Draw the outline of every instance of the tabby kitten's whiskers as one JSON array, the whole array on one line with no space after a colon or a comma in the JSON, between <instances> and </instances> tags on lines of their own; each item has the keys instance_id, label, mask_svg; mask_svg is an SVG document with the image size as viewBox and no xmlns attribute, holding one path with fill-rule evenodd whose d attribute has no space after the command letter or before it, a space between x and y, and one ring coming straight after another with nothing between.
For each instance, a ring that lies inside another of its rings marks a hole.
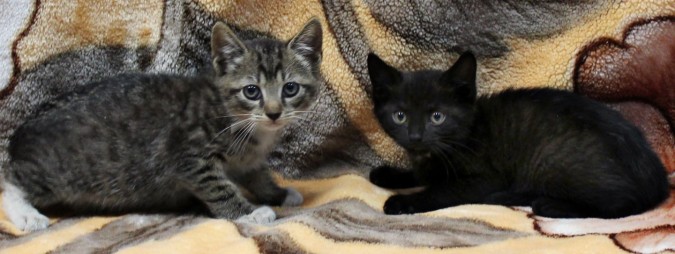
<instances>
[{"instance_id":1,"label":"tabby kitten's whiskers","mask_svg":"<svg viewBox=\"0 0 675 254\"><path fill-rule=\"evenodd\" d=\"M8 218L21 230L32 231L47 227L50 221L37 210L59 204L76 212L171 212L200 207L213 217L260 223L273 221L277 216L268 205L296 206L303 202L302 195L292 188L282 188L273 181L267 166L268 153L278 144L282 129L314 105L323 82L319 71L322 54L322 25L315 19L310 21L289 41L260 38L243 42L225 23L217 23L212 29L211 48L215 77L189 77L162 75L124 75L88 85L56 100L55 106L23 124L11 137L9 146L10 162L4 173L3 207ZM241 194L239 187L246 189L253 196L250 202Z\"/></svg>"}]
</instances>

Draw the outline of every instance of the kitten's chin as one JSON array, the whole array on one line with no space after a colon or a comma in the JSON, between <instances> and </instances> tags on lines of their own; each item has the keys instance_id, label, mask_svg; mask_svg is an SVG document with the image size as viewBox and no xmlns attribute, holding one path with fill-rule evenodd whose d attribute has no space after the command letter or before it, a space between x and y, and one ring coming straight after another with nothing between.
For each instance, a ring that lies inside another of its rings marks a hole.
<instances>
[{"instance_id":1,"label":"kitten's chin","mask_svg":"<svg viewBox=\"0 0 675 254\"><path fill-rule=\"evenodd\" d=\"M419 150L413 151L409 150L408 152L410 156L410 158L414 161L423 161L427 160L431 158L432 154L430 151L425 151Z\"/></svg>"},{"instance_id":2,"label":"kitten's chin","mask_svg":"<svg viewBox=\"0 0 675 254\"><path fill-rule=\"evenodd\" d=\"M265 130L266 131L277 131L281 129L286 126L286 122L274 121L275 122L269 121L267 121L259 125L261 129Z\"/></svg>"}]
</instances>

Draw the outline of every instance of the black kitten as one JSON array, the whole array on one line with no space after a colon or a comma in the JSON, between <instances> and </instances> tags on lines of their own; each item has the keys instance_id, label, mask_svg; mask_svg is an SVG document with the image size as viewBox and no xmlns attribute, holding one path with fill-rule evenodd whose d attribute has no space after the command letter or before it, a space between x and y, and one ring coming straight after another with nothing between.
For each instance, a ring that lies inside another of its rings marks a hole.
<instances>
[{"instance_id":1,"label":"black kitten","mask_svg":"<svg viewBox=\"0 0 675 254\"><path fill-rule=\"evenodd\" d=\"M383 167L373 170L370 175L372 182L382 187L403 188L422 185L427 187L424 191L409 195L396 195L389 198L384 205L385 214L395 214L424 212L467 203L477 203L532 207L535 214L550 217L589 217L616 218L643 212L656 206L669 195L666 170L639 130L616 112L599 103L569 92L550 89L527 89L509 90L491 96L477 97L475 78L476 74L476 60L472 54L466 52L448 71L399 72L371 53L368 58L368 68L373 87L375 113L387 133L409 152L414 167L413 171Z\"/></svg>"}]
</instances>

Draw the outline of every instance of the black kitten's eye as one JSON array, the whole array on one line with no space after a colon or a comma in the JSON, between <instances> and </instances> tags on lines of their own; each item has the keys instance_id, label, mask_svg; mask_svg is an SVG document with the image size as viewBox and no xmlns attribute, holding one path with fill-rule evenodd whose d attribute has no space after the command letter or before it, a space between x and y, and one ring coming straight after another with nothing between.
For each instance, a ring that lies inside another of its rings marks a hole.
<instances>
[{"instance_id":1,"label":"black kitten's eye","mask_svg":"<svg viewBox=\"0 0 675 254\"><path fill-rule=\"evenodd\" d=\"M283 95L286 97L291 97L295 96L298 92L300 87L300 85L294 82L287 82L283 87Z\"/></svg>"},{"instance_id":2,"label":"black kitten's eye","mask_svg":"<svg viewBox=\"0 0 675 254\"><path fill-rule=\"evenodd\" d=\"M407 118L404 112L398 111L399 112L394 112L392 115L393 120L395 123L400 125L406 122Z\"/></svg>"},{"instance_id":3,"label":"black kitten's eye","mask_svg":"<svg viewBox=\"0 0 675 254\"><path fill-rule=\"evenodd\" d=\"M444 114L440 112L434 112L433 114L432 112L431 119L432 123L436 125L439 125L444 122L445 118L446 118L445 114Z\"/></svg>"},{"instance_id":4,"label":"black kitten's eye","mask_svg":"<svg viewBox=\"0 0 675 254\"><path fill-rule=\"evenodd\" d=\"M252 85L248 85L242 89L242 92L247 99L252 100L256 100L260 99L261 95L261 92L258 86Z\"/></svg>"}]
</instances>

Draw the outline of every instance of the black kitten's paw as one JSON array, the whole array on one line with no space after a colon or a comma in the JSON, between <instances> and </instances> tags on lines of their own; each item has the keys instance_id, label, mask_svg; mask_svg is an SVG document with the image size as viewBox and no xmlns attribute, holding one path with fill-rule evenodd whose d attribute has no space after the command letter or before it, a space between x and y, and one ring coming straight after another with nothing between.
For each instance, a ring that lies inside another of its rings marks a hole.
<instances>
[{"instance_id":1,"label":"black kitten's paw","mask_svg":"<svg viewBox=\"0 0 675 254\"><path fill-rule=\"evenodd\" d=\"M369 175L369 178L370 182L378 186L386 185L387 182L391 171L393 170L393 168L386 166L382 166L372 170Z\"/></svg>"},{"instance_id":2,"label":"black kitten's paw","mask_svg":"<svg viewBox=\"0 0 675 254\"><path fill-rule=\"evenodd\" d=\"M408 196L404 195L394 195L389 198L385 203L383 209L385 214L393 215L404 214L411 214L416 212L414 207Z\"/></svg>"},{"instance_id":3,"label":"black kitten's paw","mask_svg":"<svg viewBox=\"0 0 675 254\"><path fill-rule=\"evenodd\" d=\"M586 217L581 213L580 209L569 203L562 201L554 199L544 197L540 197L532 202L532 209L534 214L540 216L554 218L575 218Z\"/></svg>"},{"instance_id":4,"label":"black kitten's paw","mask_svg":"<svg viewBox=\"0 0 675 254\"><path fill-rule=\"evenodd\" d=\"M394 168L387 166L382 166L371 170L369 177L371 183L384 188L407 188L414 187L418 186L415 175L412 171Z\"/></svg>"}]
</instances>

